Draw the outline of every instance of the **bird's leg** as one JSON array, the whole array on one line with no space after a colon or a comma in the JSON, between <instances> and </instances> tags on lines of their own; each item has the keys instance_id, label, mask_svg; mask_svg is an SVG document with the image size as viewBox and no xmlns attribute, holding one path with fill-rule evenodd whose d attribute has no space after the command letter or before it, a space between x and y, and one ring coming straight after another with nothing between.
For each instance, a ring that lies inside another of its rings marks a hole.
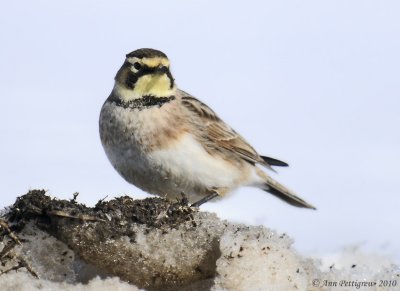
<instances>
[{"instance_id":1,"label":"bird's leg","mask_svg":"<svg viewBox=\"0 0 400 291\"><path fill-rule=\"evenodd\" d=\"M179 202L184 205L188 205L189 201L188 203L188 199L185 193L183 192L181 192L181 197L182 197L181 199L177 199L177 202Z\"/></svg>"},{"instance_id":2,"label":"bird's leg","mask_svg":"<svg viewBox=\"0 0 400 291\"><path fill-rule=\"evenodd\" d=\"M193 207L198 207L207 202L219 196L219 194L216 190L212 190L212 192L208 195L199 200L191 205Z\"/></svg>"}]
</instances>

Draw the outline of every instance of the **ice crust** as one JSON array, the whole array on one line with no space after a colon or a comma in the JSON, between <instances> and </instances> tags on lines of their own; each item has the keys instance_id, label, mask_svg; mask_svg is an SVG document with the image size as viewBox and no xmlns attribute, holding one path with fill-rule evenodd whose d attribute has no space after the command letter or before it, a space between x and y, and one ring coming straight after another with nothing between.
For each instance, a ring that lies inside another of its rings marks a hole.
<instances>
[{"instance_id":1,"label":"ice crust","mask_svg":"<svg viewBox=\"0 0 400 291\"><path fill-rule=\"evenodd\" d=\"M325 290L400 290L400 269L387 259L378 260L371 255L366 255L356 250L349 250L341 256L330 257L324 260L313 258L306 258L297 253L292 246L293 240L288 236L261 226L248 226L221 220L214 214L200 211L191 213L187 208L178 208L183 214L192 217L172 224L130 223L123 219L123 210L108 211L105 221L83 220L53 215L49 221L36 217L31 217L21 230L16 233L22 243L5 252L13 240L4 229L0 229L0 290L215 290ZM379 280L396 282L396 286L387 287L372 286L362 287L360 282L379 282ZM163 210L161 203L154 214L158 223L163 215L177 215ZM116 215L119 217L118 224L112 224L114 231L107 228ZM353 286L339 285L342 280L347 281ZM123 231L116 229L120 223ZM372 262L367 257L375 258ZM35 272L40 279L34 277Z\"/></svg>"},{"instance_id":2,"label":"ice crust","mask_svg":"<svg viewBox=\"0 0 400 291\"><path fill-rule=\"evenodd\" d=\"M292 240L285 235L279 235L275 232L262 227L251 227L240 225L231 225L220 238L220 247L222 255L217 261L217 271L218 275L215 280L216 284L212 290L265 290L266 286L271 290L306 290L308 280L303 267L300 256L291 248Z\"/></svg>"}]
</instances>

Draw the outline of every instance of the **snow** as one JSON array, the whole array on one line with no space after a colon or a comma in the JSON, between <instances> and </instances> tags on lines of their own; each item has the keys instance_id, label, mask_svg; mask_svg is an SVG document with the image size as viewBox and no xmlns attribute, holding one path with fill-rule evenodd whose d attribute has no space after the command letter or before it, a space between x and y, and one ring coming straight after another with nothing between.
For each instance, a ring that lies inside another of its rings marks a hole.
<instances>
[{"instance_id":1,"label":"snow","mask_svg":"<svg viewBox=\"0 0 400 291\"><path fill-rule=\"evenodd\" d=\"M400 268L383 256L364 253L356 248L345 249L342 253L320 258L304 257L293 248L293 238L262 226L249 226L221 220L214 214L206 212L196 212L192 221L185 222L174 228L166 229L151 228L138 224L133 225L135 235L133 239L127 236L115 237L111 236L102 242L92 224L81 224L79 230L75 227L70 229L71 234L58 236L66 238L63 242L41 230L33 223L29 223L18 235L22 243L6 254L14 258L0 266L0 285L2 290L139 290L138 286L145 290L269 290L273 291L304 290L379 290L392 291L399 290L400 286L379 287L380 280L386 280L387 284L400 284ZM9 237L0 243L0 255L11 240ZM22 261L28 266L9 271L12 266L16 266ZM79 246L90 243L90 248L86 249ZM35 278L29 269L34 271L40 279ZM376 284L373 286L362 286L362 284ZM79 241L74 241L72 237L79 237ZM119 274L124 281L115 275ZM58 231L66 231L61 227Z\"/></svg>"},{"instance_id":2,"label":"snow","mask_svg":"<svg viewBox=\"0 0 400 291\"><path fill-rule=\"evenodd\" d=\"M213 290L220 290L221 288L225 290L262 290L268 287L268 290L305 290L307 286L308 282L300 256L291 247L292 239L284 235L278 235L277 233L261 227L232 226L230 230L224 233L220 242L221 256L217 262L217 272L216 285Z\"/></svg>"},{"instance_id":3,"label":"snow","mask_svg":"<svg viewBox=\"0 0 400 291\"><path fill-rule=\"evenodd\" d=\"M74 284L63 282L54 282L43 279L36 279L24 272L18 272L0 276L0 282L1 290L28 291L40 290L43 291L52 291L56 290L65 291L95 291L102 290L125 291L132 291L141 290L136 287L120 280L116 277L103 279L96 277L86 284Z\"/></svg>"}]
</instances>

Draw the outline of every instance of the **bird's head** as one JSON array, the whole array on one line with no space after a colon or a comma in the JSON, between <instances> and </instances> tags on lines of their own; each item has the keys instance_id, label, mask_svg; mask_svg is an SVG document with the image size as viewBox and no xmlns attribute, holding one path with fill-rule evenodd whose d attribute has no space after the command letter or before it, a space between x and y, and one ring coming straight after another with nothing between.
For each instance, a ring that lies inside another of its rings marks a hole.
<instances>
[{"instance_id":1,"label":"bird's head","mask_svg":"<svg viewBox=\"0 0 400 291\"><path fill-rule=\"evenodd\" d=\"M143 96L164 97L174 95L176 89L173 76L172 75L169 68L170 63L166 55L160 51L148 48L142 48L134 51L126 55L125 62L119 70L115 78L115 85L114 89L121 99L128 102L137 99L145 97Z\"/></svg>"}]
</instances>

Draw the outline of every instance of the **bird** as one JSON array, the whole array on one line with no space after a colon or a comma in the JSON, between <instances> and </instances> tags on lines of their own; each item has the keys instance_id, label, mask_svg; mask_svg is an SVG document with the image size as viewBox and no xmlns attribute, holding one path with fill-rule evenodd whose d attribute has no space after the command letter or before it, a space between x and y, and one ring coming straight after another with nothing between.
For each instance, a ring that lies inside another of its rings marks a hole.
<instances>
[{"instance_id":1,"label":"bird","mask_svg":"<svg viewBox=\"0 0 400 291\"><path fill-rule=\"evenodd\" d=\"M114 78L115 82L111 93L102 106L99 119L100 138L107 157L117 172L128 182L147 192L172 200L177 199L184 193L192 206L197 207L208 201L226 196L241 186L253 186L265 191L296 207L315 209L315 207L269 176L262 168L273 170L272 166L288 166L286 162L273 158L259 155L253 147L239 134L220 118L211 108L195 97L178 88L170 69L170 62L166 54L158 50L149 48L141 48L127 54L124 62Z\"/></svg>"}]
</instances>

